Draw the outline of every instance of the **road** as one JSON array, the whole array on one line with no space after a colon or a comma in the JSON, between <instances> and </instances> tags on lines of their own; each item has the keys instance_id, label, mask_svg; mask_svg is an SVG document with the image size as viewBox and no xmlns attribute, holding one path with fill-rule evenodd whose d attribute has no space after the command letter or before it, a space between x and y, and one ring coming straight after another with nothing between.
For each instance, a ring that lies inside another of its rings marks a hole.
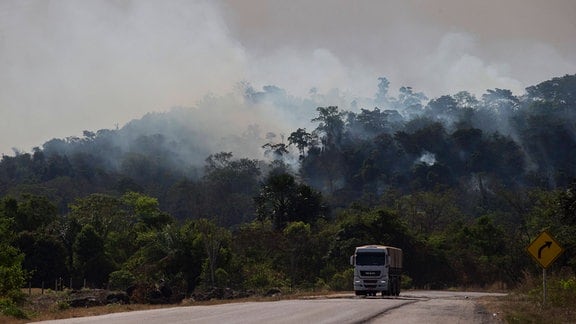
<instances>
[{"instance_id":1,"label":"road","mask_svg":"<svg viewBox=\"0 0 576 324\"><path fill-rule=\"evenodd\" d=\"M502 294L442 291L406 291L398 297L356 297L350 294L345 294L294 300L285 300L266 302L245 302L206 306L195 306L168 308L124 313L117 313L100 316L41 322L45 324L97 323L125 324L130 323L294 323L368 323L372 324L387 323L502 323L499 319L483 310L476 302L478 297Z\"/></svg>"}]
</instances>

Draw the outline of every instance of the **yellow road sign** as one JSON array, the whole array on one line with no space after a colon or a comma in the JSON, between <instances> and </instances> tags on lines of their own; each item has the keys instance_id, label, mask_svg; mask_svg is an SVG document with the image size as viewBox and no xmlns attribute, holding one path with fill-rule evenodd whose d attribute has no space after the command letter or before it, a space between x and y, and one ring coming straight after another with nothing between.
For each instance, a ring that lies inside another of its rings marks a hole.
<instances>
[{"instance_id":1,"label":"yellow road sign","mask_svg":"<svg viewBox=\"0 0 576 324\"><path fill-rule=\"evenodd\" d=\"M546 231L543 231L537 238L533 240L531 244L527 247L527 251L534 259L538 263L545 269L549 267L557 258L564 250L562 246Z\"/></svg>"}]
</instances>

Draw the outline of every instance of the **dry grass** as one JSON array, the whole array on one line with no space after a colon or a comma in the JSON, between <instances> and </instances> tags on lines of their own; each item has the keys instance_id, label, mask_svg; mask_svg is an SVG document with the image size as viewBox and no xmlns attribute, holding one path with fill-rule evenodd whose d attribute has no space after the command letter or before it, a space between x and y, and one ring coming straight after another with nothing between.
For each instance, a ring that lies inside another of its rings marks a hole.
<instances>
[{"instance_id":1,"label":"dry grass","mask_svg":"<svg viewBox=\"0 0 576 324\"><path fill-rule=\"evenodd\" d=\"M62 292L56 292L49 290L45 290L43 295L40 289L32 289L31 293L26 303L22 308L29 317L26 319L18 319L0 314L0 323L11 324L16 324L27 323L31 321L40 321L102 315L112 313L176 307L185 306L213 305L226 303L274 301L283 299L310 298L320 295L332 294L329 292L308 292L297 291L279 295L267 297L263 296L256 296L245 298L222 300L196 301L189 299L184 299L181 303L177 304L149 305L151 304L114 304L102 306L97 306L85 308L73 308L67 307L66 301L66 294ZM22 291L27 295L29 294L28 288Z\"/></svg>"},{"instance_id":2,"label":"dry grass","mask_svg":"<svg viewBox=\"0 0 576 324\"><path fill-rule=\"evenodd\" d=\"M176 305L145 305L137 304L135 305L131 304L129 305L114 305L98 306L87 308L72 308L61 310L54 308L44 310L40 312L30 314L28 319L16 319L12 317L0 316L0 323L12 324L27 323L31 321L39 321L72 318L81 317L102 315L111 313L132 311L152 309L164 307L173 307Z\"/></svg>"},{"instance_id":3,"label":"dry grass","mask_svg":"<svg viewBox=\"0 0 576 324\"><path fill-rule=\"evenodd\" d=\"M30 291L27 289L23 289L27 299L21 308L27 316L27 319L19 319L3 315L0 315L0 323L12 324L27 323L31 321L39 321L80 317L101 315L111 313L151 309L165 307L173 307L177 305L157 305L129 304L125 305L117 304L84 308L72 308L67 305L67 294L64 292L57 292L50 290L33 289Z\"/></svg>"},{"instance_id":4,"label":"dry grass","mask_svg":"<svg viewBox=\"0 0 576 324\"><path fill-rule=\"evenodd\" d=\"M541 278L533 277L526 275L523 285L503 297L483 297L478 299L479 304L496 318L507 323L576 323L576 283L575 276L550 278L548 284L546 305L542 305L542 293ZM302 291L297 291L271 297L255 296L247 298L228 300L194 301L187 298L178 304L159 305L137 304L120 305L118 304L85 308L67 308L66 304L61 302L66 298L62 292L45 291L43 296L39 290L33 290L32 295L29 300L23 308L29 318L21 319L0 315L0 323L17 324L46 320L93 316L119 312L123 312L182 306L211 305L236 302L273 301L284 299L313 298L337 293L324 291L320 292Z\"/></svg>"},{"instance_id":5,"label":"dry grass","mask_svg":"<svg viewBox=\"0 0 576 324\"><path fill-rule=\"evenodd\" d=\"M541 278L530 274L526 274L522 285L504 297L486 297L479 300L482 306L489 312L493 314L507 323L553 323L576 323L576 278L570 271L566 272L561 271L560 274L549 277L547 281L547 294L546 303L543 305L543 288Z\"/></svg>"},{"instance_id":6,"label":"dry grass","mask_svg":"<svg viewBox=\"0 0 576 324\"><path fill-rule=\"evenodd\" d=\"M524 294L513 293L494 303L488 302L486 309L495 312L508 323L576 323L576 311L573 306L542 305L542 301Z\"/></svg>"}]
</instances>

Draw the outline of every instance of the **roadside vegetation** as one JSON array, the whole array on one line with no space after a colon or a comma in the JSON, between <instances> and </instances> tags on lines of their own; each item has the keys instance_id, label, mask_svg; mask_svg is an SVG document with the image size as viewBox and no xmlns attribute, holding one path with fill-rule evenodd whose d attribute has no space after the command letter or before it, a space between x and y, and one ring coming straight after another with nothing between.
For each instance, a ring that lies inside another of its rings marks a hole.
<instances>
[{"instance_id":1,"label":"roadside vegetation","mask_svg":"<svg viewBox=\"0 0 576 324\"><path fill-rule=\"evenodd\" d=\"M496 318L509 323L572 323L576 322L576 310L574 306L574 301L576 298L576 288L574 276L561 272L547 279L547 294L546 303L543 303L543 286L542 277L527 275L521 284L514 289L507 291L508 295L504 297L484 297L479 302Z\"/></svg>"}]
</instances>

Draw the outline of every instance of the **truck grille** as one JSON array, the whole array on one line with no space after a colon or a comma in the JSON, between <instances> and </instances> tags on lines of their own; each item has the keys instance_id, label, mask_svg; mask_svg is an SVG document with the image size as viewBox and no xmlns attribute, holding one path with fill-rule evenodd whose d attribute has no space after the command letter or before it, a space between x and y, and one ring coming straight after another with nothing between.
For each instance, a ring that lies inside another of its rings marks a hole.
<instances>
[{"instance_id":1,"label":"truck grille","mask_svg":"<svg viewBox=\"0 0 576 324\"><path fill-rule=\"evenodd\" d=\"M380 276L381 272L382 271L360 271L361 276L372 276L377 277L375 276Z\"/></svg>"}]
</instances>

